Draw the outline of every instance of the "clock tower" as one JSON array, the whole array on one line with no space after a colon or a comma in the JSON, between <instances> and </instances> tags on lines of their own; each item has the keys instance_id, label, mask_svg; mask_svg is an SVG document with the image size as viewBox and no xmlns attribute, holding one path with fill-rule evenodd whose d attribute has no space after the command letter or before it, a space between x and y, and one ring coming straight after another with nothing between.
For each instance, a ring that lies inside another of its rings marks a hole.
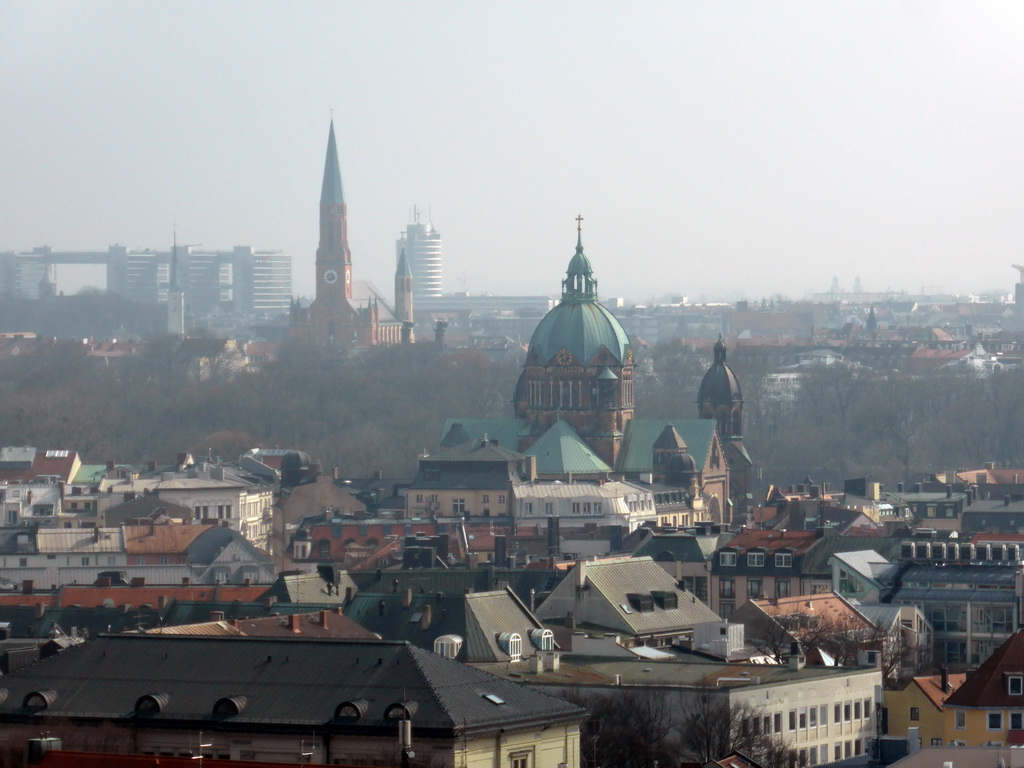
<instances>
[{"instance_id":1,"label":"clock tower","mask_svg":"<svg viewBox=\"0 0 1024 768\"><path fill-rule=\"evenodd\" d=\"M355 293L364 293L354 300L352 262L347 235L347 207L344 199L333 121L330 126L319 207L319 245L315 256L316 287L314 300L307 306L293 301L290 313L292 338L314 343L360 348L400 343L402 323L392 317L390 307L381 304L375 294L367 295L363 285Z\"/></svg>"},{"instance_id":2,"label":"clock tower","mask_svg":"<svg viewBox=\"0 0 1024 768\"><path fill-rule=\"evenodd\" d=\"M347 238L347 207L344 200L333 121L330 125L320 202L320 231L319 244L316 255L317 282L316 287L316 302L331 305L341 305L341 299L352 299L352 272L351 255Z\"/></svg>"}]
</instances>

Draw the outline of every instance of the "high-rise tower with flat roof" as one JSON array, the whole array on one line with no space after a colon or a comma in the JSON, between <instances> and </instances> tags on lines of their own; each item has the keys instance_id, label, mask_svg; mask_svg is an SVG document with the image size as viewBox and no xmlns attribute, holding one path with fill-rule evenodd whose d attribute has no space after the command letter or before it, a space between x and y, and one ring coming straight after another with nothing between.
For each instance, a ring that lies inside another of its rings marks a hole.
<instances>
[{"instance_id":1,"label":"high-rise tower with flat roof","mask_svg":"<svg viewBox=\"0 0 1024 768\"><path fill-rule=\"evenodd\" d=\"M396 258L404 251L412 272L414 299L442 296L442 237L433 227L432 223L421 223L422 212L414 207L413 212L414 222L408 225L396 244Z\"/></svg>"}]
</instances>

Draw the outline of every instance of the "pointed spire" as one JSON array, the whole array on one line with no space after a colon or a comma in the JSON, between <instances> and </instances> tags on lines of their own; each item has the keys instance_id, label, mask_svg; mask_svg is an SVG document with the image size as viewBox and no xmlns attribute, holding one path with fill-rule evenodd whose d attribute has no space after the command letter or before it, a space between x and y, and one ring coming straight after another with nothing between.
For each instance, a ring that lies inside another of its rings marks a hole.
<instances>
[{"instance_id":1,"label":"pointed spire","mask_svg":"<svg viewBox=\"0 0 1024 768\"><path fill-rule=\"evenodd\" d=\"M334 129L333 118L330 124L329 136L325 162L322 190L320 204L339 205L344 204L343 192Z\"/></svg>"},{"instance_id":2,"label":"pointed spire","mask_svg":"<svg viewBox=\"0 0 1024 768\"><path fill-rule=\"evenodd\" d=\"M398 261L396 272L396 277L412 277L412 273L404 247L402 247Z\"/></svg>"},{"instance_id":3,"label":"pointed spire","mask_svg":"<svg viewBox=\"0 0 1024 768\"><path fill-rule=\"evenodd\" d=\"M169 276L168 291L179 291L178 280L178 263L177 254L176 227L174 227L173 234L173 247L169 271Z\"/></svg>"},{"instance_id":4,"label":"pointed spire","mask_svg":"<svg viewBox=\"0 0 1024 768\"><path fill-rule=\"evenodd\" d=\"M592 267L584 252L582 241L581 228L582 216L577 216L578 234L576 249L567 269L566 277L562 284L563 292L562 301L597 301L597 282L593 277Z\"/></svg>"}]
</instances>

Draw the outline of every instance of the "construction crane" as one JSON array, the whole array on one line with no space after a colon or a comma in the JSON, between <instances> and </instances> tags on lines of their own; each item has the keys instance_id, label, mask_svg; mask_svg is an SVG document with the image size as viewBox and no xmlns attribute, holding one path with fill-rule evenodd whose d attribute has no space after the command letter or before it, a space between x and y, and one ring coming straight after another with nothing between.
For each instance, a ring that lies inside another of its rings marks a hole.
<instances>
[{"instance_id":1,"label":"construction crane","mask_svg":"<svg viewBox=\"0 0 1024 768\"><path fill-rule=\"evenodd\" d=\"M1017 270L1018 270L1020 274L1020 278L1018 282L1024 283L1024 265L1014 264L1013 263L1012 267Z\"/></svg>"}]
</instances>

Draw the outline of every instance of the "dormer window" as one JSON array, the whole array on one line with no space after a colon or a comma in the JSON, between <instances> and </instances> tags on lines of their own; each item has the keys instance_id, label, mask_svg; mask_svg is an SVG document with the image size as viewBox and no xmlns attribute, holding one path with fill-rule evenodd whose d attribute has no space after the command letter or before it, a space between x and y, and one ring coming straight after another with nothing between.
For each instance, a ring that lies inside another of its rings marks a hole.
<instances>
[{"instance_id":1,"label":"dormer window","mask_svg":"<svg viewBox=\"0 0 1024 768\"><path fill-rule=\"evenodd\" d=\"M736 552L722 551L724 552L720 552L720 565L733 567L736 566L737 558Z\"/></svg>"},{"instance_id":2,"label":"dormer window","mask_svg":"<svg viewBox=\"0 0 1024 768\"><path fill-rule=\"evenodd\" d=\"M499 635L499 644L503 651L507 653L511 662L517 662L521 661L522 655L522 636L518 633L506 633Z\"/></svg>"},{"instance_id":3,"label":"dormer window","mask_svg":"<svg viewBox=\"0 0 1024 768\"><path fill-rule=\"evenodd\" d=\"M1009 695L1020 696L1024 696L1024 675L1020 674L1016 674L1007 676L1007 691Z\"/></svg>"},{"instance_id":4,"label":"dormer window","mask_svg":"<svg viewBox=\"0 0 1024 768\"><path fill-rule=\"evenodd\" d=\"M792 559L792 553L788 552L780 552L775 554L775 568L791 568L793 564Z\"/></svg>"},{"instance_id":5,"label":"dormer window","mask_svg":"<svg viewBox=\"0 0 1024 768\"><path fill-rule=\"evenodd\" d=\"M765 554L761 551L747 552L747 565L750 567L763 567L765 562Z\"/></svg>"}]
</instances>

